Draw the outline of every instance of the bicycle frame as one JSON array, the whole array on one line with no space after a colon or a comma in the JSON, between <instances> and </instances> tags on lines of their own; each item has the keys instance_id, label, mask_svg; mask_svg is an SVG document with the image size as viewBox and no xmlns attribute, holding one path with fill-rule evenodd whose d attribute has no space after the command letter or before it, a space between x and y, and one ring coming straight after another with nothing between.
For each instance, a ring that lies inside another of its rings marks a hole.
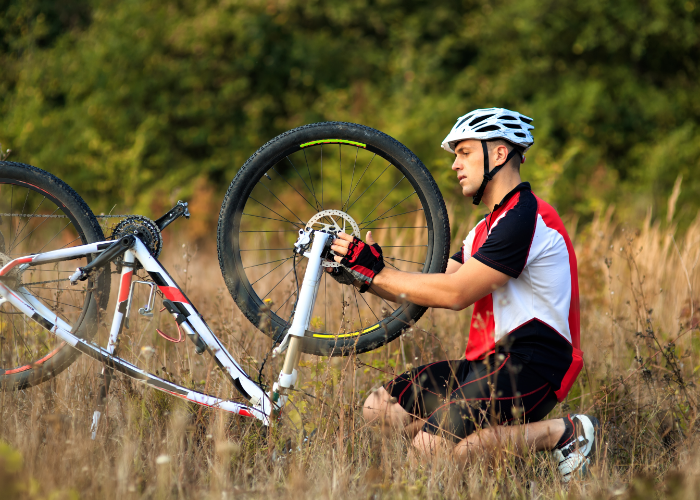
<instances>
[{"instance_id":1,"label":"bicycle frame","mask_svg":"<svg viewBox=\"0 0 700 500\"><path fill-rule=\"evenodd\" d=\"M44 328L81 352L128 376L143 382L148 386L200 405L216 408L247 417L255 417L267 426L283 407L287 399L286 392L296 381L296 369L300 356L299 343L308 327L322 273L322 255L330 234L314 231L316 236L310 252L302 252L309 247L297 247L310 261L305 274L294 319L281 347L288 346L283 369L270 395L251 379L215 335L182 290L138 237L124 255L117 302L106 348L73 335L73 327L62 320L24 287L13 290L0 281L0 303L6 301ZM122 330L129 313L131 298L130 290L136 261L144 268L165 298L174 305L173 316L188 336L199 336L219 367L227 376L236 389L250 402L250 406L225 400L192 390L156 376L120 358L114 354ZM29 266L78 258L101 253L112 245L113 241L95 243L18 258L6 264L0 271L1 277L18 265ZM101 412L96 411L93 420L93 440ZM300 236L300 240L309 241L310 231Z\"/></svg>"}]
</instances>

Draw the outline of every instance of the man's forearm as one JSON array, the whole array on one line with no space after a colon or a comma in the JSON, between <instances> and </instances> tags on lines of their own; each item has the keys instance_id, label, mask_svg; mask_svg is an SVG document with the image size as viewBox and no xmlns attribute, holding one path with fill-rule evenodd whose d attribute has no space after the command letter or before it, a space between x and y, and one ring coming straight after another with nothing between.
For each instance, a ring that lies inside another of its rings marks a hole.
<instances>
[{"instance_id":1,"label":"man's forearm","mask_svg":"<svg viewBox=\"0 0 700 500\"><path fill-rule=\"evenodd\" d=\"M452 309L461 309L471 304L463 304L463 292L454 280L452 275L438 274L408 273L386 268L374 278L370 291L375 294L387 300L398 302L398 297L403 293L408 302L427 307L434 307Z\"/></svg>"}]
</instances>

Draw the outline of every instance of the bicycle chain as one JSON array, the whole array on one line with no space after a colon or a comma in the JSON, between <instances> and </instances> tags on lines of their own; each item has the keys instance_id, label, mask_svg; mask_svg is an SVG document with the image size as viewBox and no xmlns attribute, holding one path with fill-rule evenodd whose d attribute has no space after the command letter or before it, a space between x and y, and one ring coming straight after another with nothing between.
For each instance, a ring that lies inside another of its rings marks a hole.
<instances>
[{"instance_id":1,"label":"bicycle chain","mask_svg":"<svg viewBox=\"0 0 700 500\"><path fill-rule=\"evenodd\" d=\"M35 218L69 218L65 215L55 215L33 214L4 213L0 213L0 216L14 217ZM96 218L126 218L131 217L135 214L129 214L125 215L95 215Z\"/></svg>"}]
</instances>

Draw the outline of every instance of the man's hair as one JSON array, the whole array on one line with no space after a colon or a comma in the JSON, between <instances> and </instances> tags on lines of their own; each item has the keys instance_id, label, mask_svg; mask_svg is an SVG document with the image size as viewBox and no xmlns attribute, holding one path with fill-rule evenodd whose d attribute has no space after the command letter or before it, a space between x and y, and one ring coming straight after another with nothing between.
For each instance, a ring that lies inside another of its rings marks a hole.
<instances>
[{"instance_id":1,"label":"man's hair","mask_svg":"<svg viewBox=\"0 0 700 500\"><path fill-rule=\"evenodd\" d=\"M516 168L519 173L520 169L520 166L522 158L524 154L523 149L504 139L496 139L487 141L488 150L490 153L494 149L499 146L506 146L509 153L514 149L518 152L520 158L516 159L514 156L511 160L511 162L515 161L514 168Z\"/></svg>"}]
</instances>

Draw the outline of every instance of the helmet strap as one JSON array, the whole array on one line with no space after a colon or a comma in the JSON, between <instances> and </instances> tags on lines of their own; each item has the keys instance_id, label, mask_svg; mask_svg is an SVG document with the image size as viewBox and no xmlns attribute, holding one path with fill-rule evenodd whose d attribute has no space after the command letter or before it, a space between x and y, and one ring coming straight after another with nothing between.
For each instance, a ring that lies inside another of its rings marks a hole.
<instances>
[{"instance_id":1,"label":"helmet strap","mask_svg":"<svg viewBox=\"0 0 700 500\"><path fill-rule=\"evenodd\" d=\"M497 166L491 171L489 171L489 158L488 154L487 141L483 140L481 142L483 151L484 161L484 174L482 183L473 198L473 205L479 205L485 190L487 183L492 180L494 175L517 154L520 154L515 146L509 153L503 163Z\"/></svg>"}]
</instances>

